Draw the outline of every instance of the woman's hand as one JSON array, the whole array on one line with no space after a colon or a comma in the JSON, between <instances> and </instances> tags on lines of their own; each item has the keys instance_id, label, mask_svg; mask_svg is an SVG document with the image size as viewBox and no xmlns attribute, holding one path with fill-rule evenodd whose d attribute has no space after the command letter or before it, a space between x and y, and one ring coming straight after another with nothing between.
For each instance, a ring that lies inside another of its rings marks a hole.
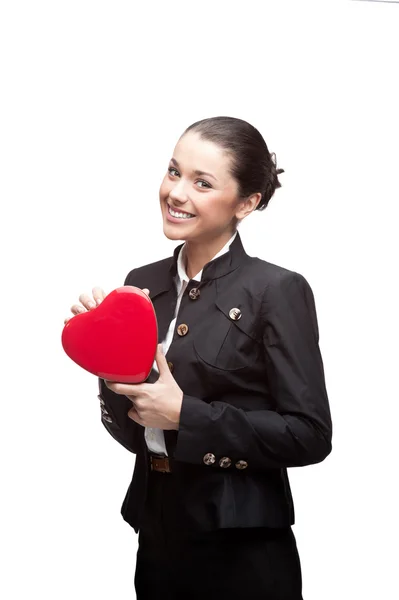
<instances>
[{"instance_id":1,"label":"woman's hand","mask_svg":"<svg viewBox=\"0 0 399 600\"><path fill-rule=\"evenodd\" d=\"M84 293L79 296L79 302L82 304L75 304L71 307L71 311L74 316L81 313L91 310L100 304L104 299L107 295L102 288L98 287L94 287L92 290L93 297L88 296L90 295ZM149 296L150 291L146 288L141 290ZM71 317L67 317L69 318L64 319L64 325L66 324Z\"/></svg>"},{"instance_id":2,"label":"woman's hand","mask_svg":"<svg viewBox=\"0 0 399 600\"><path fill-rule=\"evenodd\" d=\"M180 415L183 398L183 392L172 375L162 350L162 345L158 344L155 358L159 373L159 379L154 383L127 384L104 381L109 389L118 394L125 395L132 401L133 407L129 410L128 415L131 419L143 426L164 429L164 430L179 429Z\"/></svg>"}]
</instances>

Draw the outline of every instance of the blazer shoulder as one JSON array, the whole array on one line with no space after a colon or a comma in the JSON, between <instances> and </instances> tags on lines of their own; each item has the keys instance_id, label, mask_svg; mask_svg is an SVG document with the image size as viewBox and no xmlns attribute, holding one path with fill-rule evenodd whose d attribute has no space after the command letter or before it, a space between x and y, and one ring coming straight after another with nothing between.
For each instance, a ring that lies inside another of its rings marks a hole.
<instances>
[{"instance_id":1,"label":"blazer shoulder","mask_svg":"<svg viewBox=\"0 0 399 600\"><path fill-rule=\"evenodd\" d=\"M250 273L253 276L257 277L263 284L264 290L271 285L275 285L277 286L282 283L290 282L295 280L307 283L305 277L300 273L257 257L251 257L248 264L246 266L246 271Z\"/></svg>"},{"instance_id":2,"label":"blazer shoulder","mask_svg":"<svg viewBox=\"0 0 399 600\"><path fill-rule=\"evenodd\" d=\"M172 266L173 257L169 257L132 269L126 276L124 285L131 285L142 288L146 287L151 289L151 283L159 282L160 277L164 276L168 276L170 267Z\"/></svg>"},{"instance_id":3,"label":"blazer shoulder","mask_svg":"<svg viewBox=\"0 0 399 600\"><path fill-rule=\"evenodd\" d=\"M256 257L252 257L246 269L246 275L251 282L251 287L255 292L261 303L261 312L273 310L281 310L281 306L288 304L293 305L298 304L304 301L315 311L315 301L313 289L308 280L303 274L291 269L270 262Z\"/></svg>"},{"instance_id":4,"label":"blazer shoulder","mask_svg":"<svg viewBox=\"0 0 399 600\"><path fill-rule=\"evenodd\" d=\"M258 274L261 273L262 286L261 299L261 310L262 314L267 316L280 314L284 311L288 311L293 313L302 311L303 314L311 313L314 324L314 328L318 338L318 331L315 301L313 290L307 279L301 273L261 259L256 258L253 262Z\"/></svg>"}]
</instances>

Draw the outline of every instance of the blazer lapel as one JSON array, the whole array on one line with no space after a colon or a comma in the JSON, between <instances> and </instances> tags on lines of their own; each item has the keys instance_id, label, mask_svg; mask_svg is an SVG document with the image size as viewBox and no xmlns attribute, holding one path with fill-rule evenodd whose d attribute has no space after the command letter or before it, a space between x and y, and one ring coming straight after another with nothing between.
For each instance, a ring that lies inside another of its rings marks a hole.
<instances>
[{"instance_id":1,"label":"blazer lapel","mask_svg":"<svg viewBox=\"0 0 399 600\"><path fill-rule=\"evenodd\" d=\"M174 284L168 291L162 294L157 298L153 302L156 310L158 322L158 343L161 343L164 339L167 333L170 323L174 317L174 313L176 308L177 292ZM174 449L177 442L177 430L164 430L165 445L169 456L173 456Z\"/></svg>"},{"instance_id":2,"label":"blazer lapel","mask_svg":"<svg viewBox=\"0 0 399 600\"><path fill-rule=\"evenodd\" d=\"M152 295L150 290L150 297L153 303L156 312L158 328L158 343L162 343L166 336L170 323L174 317L176 307L177 295L176 287L172 279L170 288L161 292L157 292ZM164 430L165 445L167 450L168 456L173 456L174 449L177 441L177 430ZM158 379L159 375L153 368L146 382L153 383Z\"/></svg>"},{"instance_id":3,"label":"blazer lapel","mask_svg":"<svg viewBox=\"0 0 399 600\"><path fill-rule=\"evenodd\" d=\"M156 311L158 330L158 343L162 343L167 333L170 323L174 317L174 313L176 308L177 294L176 288L173 281L170 288L162 293L156 295L156 297L152 297L150 289L150 297Z\"/></svg>"}]
</instances>

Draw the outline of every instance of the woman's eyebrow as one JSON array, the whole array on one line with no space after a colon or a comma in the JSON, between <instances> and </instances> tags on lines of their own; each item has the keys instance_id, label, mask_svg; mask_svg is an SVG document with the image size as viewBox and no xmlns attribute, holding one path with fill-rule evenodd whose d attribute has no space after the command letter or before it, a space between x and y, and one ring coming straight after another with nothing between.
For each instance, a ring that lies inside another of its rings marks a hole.
<instances>
[{"instance_id":1,"label":"woman's eyebrow","mask_svg":"<svg viewBox=\"0 0 399 600\"><path fill-rule=\"evenodd\" d=\"M213 178L216 182L217 180L217 178L213 175L209 173L199 170L195 170L192 172L196 175L201 176L207 176ZM170 158L171 161L174 165L175 166L179 168L179 164L177 160L173 158Z\"/></svg>"}]
</instances>

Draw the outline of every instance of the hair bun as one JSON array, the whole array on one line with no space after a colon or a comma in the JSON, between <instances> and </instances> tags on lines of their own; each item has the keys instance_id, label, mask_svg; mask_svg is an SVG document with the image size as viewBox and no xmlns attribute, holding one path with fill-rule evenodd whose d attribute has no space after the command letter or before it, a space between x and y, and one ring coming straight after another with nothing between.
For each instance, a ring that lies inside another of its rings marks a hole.
<instances>
[{"instance_id":1,"label":"hair bun","mask_svg":"<svg viewBox=\"0 0 399 600\"><path fill-rule=\"evenodd\" d=\"M277 153L274 152L270 153L270 157L274 166L274 168L272 168L273 172L277 174L278 175L284 172L284 170L280 168L277 168L277 161L276 154Z\"/></svg>"},{"instance_id":2,"label":"hair bun","mask_svg":"<svg viewBox=\"0 0 399 600\"><path fill-rule=\"evenodd\" d=\"M272 179L270 182L270 187L272 188L270 196L272 196L274 192L274 190L280 188L281 184L278 179L278 175L282 173L284 173L284 169L278 168L277 167L277 163L276 152L271 152L270 156L272 163L271 171Z\"/></svg>"}]
</instances>

